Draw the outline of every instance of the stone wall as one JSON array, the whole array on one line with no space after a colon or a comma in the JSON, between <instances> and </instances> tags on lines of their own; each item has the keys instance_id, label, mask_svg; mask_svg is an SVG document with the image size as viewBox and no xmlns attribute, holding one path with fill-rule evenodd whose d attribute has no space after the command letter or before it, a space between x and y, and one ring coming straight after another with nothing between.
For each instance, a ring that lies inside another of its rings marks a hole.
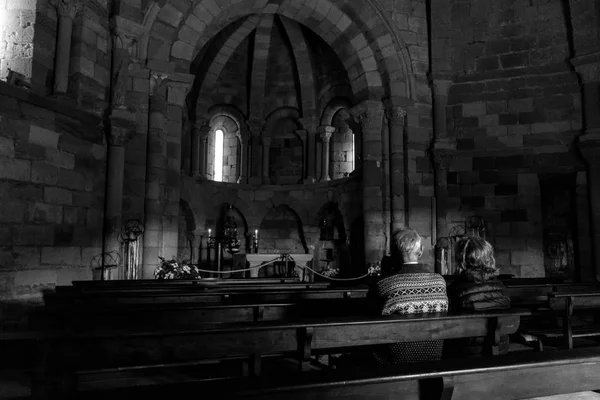
<instances>
[{"instance_id":1,"label":"stone wall","mask_svg":"<svg viewBox=\"0 0 600 400\"><path fill-rule=\"evenodd\" d=\"M320 252L323 247L319 242L320 209L330 202L336 203L343 218L340 224L344 230L344 236L348 242L341 245L350 245L352 251L360 252L363 245L362 232L360 185L356 180L346 179L310 185L258 186L197 181L187 178L183 180L182 199L190 205L196 229L194 233L196 237L194 248L198 249L200 236L204 234L204 241L210 228L215 235L224 203L233 205L236 211L236 221L238 225L238 236L245 247L245 237L249 238L259 228L259 252L264 253L276 249L280 252L295 251L313 253L316 260L322 259ZM362 260L354 253L354 259L357 265L345 265L344 273L348 276L356 276L362 265Z\"/></svg>"},{"instance_id":2,"label":"stone wall","mask_svg":"<svg viewBox=\"0 0 600 400\"><path fill-rule=\"evenodd\" d=\"M0 79L5 80L10 69L24 75L27 78L32 78L32 73L34 50L33 41L35 28L36 12L36 0L6 0L0 2ZM48 47L53 47L50 42Z\"/></svg>"},{"instance_id":3,"label":"stone wall","mask_svg":"<svg viewBox=\"0 0 600 400\"><path fill-rule=\"evenodd\" d=\"M448 15L438 17L449 20L447 39L438 42L450 47L453 81L449 91L447 115L450 122L448 130L455 135L458 153L448 175L449 207L451 211L448 217L450 226L463 224L470 215L481 215L487 223L487 237L496 248L497 261L504 272L526 277L545 275L540 191L538 175L542 173L564 173L584 169L572 146L574 139L581 131L581 95L577 77L565 61L569 56L565 18L560 1L505 2L451 1Z\"/></svg>"},{"instance_id":4,"label":"stone wall","mask_svg":"<svg viewBox=\"0 0 600 400\"><path fill-rule=\"evenodd\" d=\"M0 83L0 184L0 196L2 203L0 210L0 300L39 298L42 291L58 284L68 284L73 280L92 279L92 258L101 253L103 208L104 204L106 148L100 125L100 119L6 84Z\"/></svg>"}]
</instances>

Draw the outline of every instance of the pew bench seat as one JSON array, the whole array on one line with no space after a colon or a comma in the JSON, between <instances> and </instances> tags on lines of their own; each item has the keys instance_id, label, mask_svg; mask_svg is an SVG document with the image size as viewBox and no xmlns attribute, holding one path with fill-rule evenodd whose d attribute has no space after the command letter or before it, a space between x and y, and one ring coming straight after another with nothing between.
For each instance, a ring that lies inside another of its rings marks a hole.
<instances>
[{"instance_id":1,"label":"pew bench seat","mask_svg":"<svg viewBox=\"0 0 600 400\"><path fill-rule=\"evenodd\" d=\"M381 398L467 400L473 399L500 400L521 399L599 390L600 348L581 349L546 352L519 352L496 357L478 357L470 359L453 359L424 363L417 363L378 368L317 371L311 371L293 374L285 373L275 377L220 379L197 382L158 385L151 388L138 387L125 389L89 391L80 396L88 400L103 399L116 400L130 398L143 398L149 395L155 398L164 397L177 398L188 393L201 393L203 399L239 399L290 400L318 399Z\"/></svg>"}]
</instances>

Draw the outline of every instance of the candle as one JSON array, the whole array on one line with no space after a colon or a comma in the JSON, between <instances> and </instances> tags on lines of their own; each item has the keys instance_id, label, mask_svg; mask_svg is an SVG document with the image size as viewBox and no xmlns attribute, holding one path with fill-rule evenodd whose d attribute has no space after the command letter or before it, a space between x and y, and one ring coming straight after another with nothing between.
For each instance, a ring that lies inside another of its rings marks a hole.
<instances>
[{"instance_id":1,"label":"candle","mask_svg":"<svg viewBox=\"0 0 600 400\"><path fill-rule=\"evenodd\" d=\"M255 232L255 238L258 239L258 229L256 229Z\"/></svg>"},{"instance_id":2,"label":"candle","mask_svg":"<svg viewBox=\"0 0 600 400\"><path fill-rule=\"evenodd\" d=\"M440 265L441 263L440 268L442 272L442 275L444 275L448 273L447 270L447 264L445 258L445 250L443 247L441 250Z\"/></svg>"},{"instance_id":3,"label":"candle","mask_svg":"<svg viewBox=\"0 0 600 400\"><path fill-rule=\"evenodd\" d=\"M209 227L208 232L208 236L210 239L211 235L211 230Z\"/></svg>"}]
</instances>

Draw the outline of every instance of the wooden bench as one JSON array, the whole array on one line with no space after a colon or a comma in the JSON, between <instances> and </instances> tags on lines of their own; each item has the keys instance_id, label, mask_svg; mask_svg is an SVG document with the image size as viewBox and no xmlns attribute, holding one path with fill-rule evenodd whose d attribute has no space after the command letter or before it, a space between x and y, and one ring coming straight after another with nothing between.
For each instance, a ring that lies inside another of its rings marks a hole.
<instances>
[{"instance_id":1,"label":"wooden bench","mask_svg":"<svg viewBox=\"0 0 600 400\"><path fill-rule=\"evenodd\" d=\"M376 399L418 399L471 400L475 399L498 400L522 399L567 394L600 389L600 347L539 353L535 352L521 352L495 357L480 357L467 360L457 359L362 370L312 372L290 375L283 375L274 380L269 378L251 379L247 378L171 384L146 388L139 387L126 389L98 391L91 389L81 395L88 400L107 398L112 400L143 398L147 396L178 398L189 393L196 393L207 399L249 399L284 400L369 398Z\"/></svg>"},{"instance_id":2,"label":"wooden bench","mask_svg":"<svg viewBox=\"0 0 600 400\"><path fill-rule=\"evenodd\" d=\"M286 322L241 323L209 326L199 329L108 330L85 332L64 332L60 339L54 338L47 343L48 372L62 372L72 376L76 371L89 377L100 374L113 374L132 370L149 369L182 363L196 363L201 361L234 359L249 360L253 374L260 375L262 357L290 355L296 360L298 369L305 370L311 369L311 355L348 352L357 347L400 342L474 337L484 336L490 352L496 354L501 352L499 345L504 337L517 331L521 315L527 315L528 311L516 310L504 310L484 313L431 314L402 316L335 318L315 318Z\"/></svg>"},{"instance_id":3,"label":"wooden bench","mask_svg":"<svg viewBox=\"0 0 600 400\"><path fill-rule=\"evenodd\" d=\"M366 298L370 289L364 288L338 288L283 290L242 290L208 291L157 293L135 293L126 291L117 293L104 292L94 293L87 293L51 294L46 297L47 305L51 307L54 303L61 307L66 303L70 305L77 304L85 304L90 306L99 305L146 304L187 303L207 304L224 303L264 303L289 302L303 300L340 299L355 298Z\"/></svg>"},{"instance_id":4,"label":"wooden bench","mask_svg":"<svg viewBox=\"0 0 600 400\"><path fill-rule=\"evenodd\" d=\"M574 326L573 321L573 317L575 309L582 310L587 310L600 309L600 290L588 291L564 292L552 292L548 296L549 317L560 317L560 324L548 327L534 328L527 328L525 331L526 335L526 340L537 343L540 351L544 349L543 341L550 339L563 339L564 348L573 349L573 338L579 338L600 336L600 324L593 323Z\"/></svg>"}]
</instances>

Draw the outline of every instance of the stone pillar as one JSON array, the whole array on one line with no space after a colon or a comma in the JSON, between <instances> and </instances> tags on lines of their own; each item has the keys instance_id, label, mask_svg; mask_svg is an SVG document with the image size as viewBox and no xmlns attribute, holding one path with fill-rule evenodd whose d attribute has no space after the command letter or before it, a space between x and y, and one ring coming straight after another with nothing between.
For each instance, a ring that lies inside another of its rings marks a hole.
<instances>
[{"instance_id":1,"label":"stone pillar","mask_svg":"<svg viewBox=\"0 0 600 400\"><path fill-rule=\"evenodd\" d=\"M135 134L135 122L134 115L125 111L120 112L113 112L110 118L110 131L108 135L107 165L105 203L103 235L103 253L117 253L121 256L121 245L119 239L122 228L122 213L125 156L125 147L130 138ZM118 270L106 270L103 279L117 279L119 274ZM117 268L121 268L120 264Z\"/></svg>"},{"instance_id":2,"label":"stone pillar","mask_svg":"<svg viewBox=\"0 0 600 400\"><path fill-rule=\"evenodd\" d=\"M261 160L261 131L265 121L258 119L252 119L247 121L247 124L250 130L251 136L251 158L249 161L249 183L254 184L261 184L261 169L262 165Z\"/></svg>"},{"instance_id":3,"label":"stone pillar","mask_svg":"<svg viewBox=\"0 0 600 400\"><path fill-rule=\"evenodd\" d=\"M201 146L200 176L205 179L208 179L208 175L209 141L210 125L204 124L201 128L198 133Z\"/></svg>"},{"instance_id":4,"label":"stone pillar","mask_svg":"<svg viewBox=\"0 0 600 400\"><path fill-rule=\"evenodd\" d=\"M405 154L404 144L406 120L407 113L403 108L394 106L390 104L387 108L386 113L389 127L390 137L390 168L391 177L390 181L391 207L391 230L401 229L405 227L408 220L407 214L409 209L406 207L405 186Z\"/></svg>"},{"instance_id":5,"label":"stone pillar","mask_svg":"<svg viewBox=\"0 0 600 400\"><path fill-rule=\"evenodd\" d=\"M579 149L587 165L587 176L591 221L591 245L593 252L593 262L596 280L600 282L600 111L600 57L600 53L594 53L572 59L571 62L580 76L583 84L582 97L584 134L578 138Z\"/></svg>"},{"instance_id":6,"label":"stone pillar","mask_svg":"<svg viewBox=\"0 0 600 400\"><path fill-rule=\"evenodd\" d=\"M237 183L248 183L249 176L250 156L250 142L251 138L249 134L241 134L240 138L241 142L240 157L240 176Z\"/></svg>"},{"instance_id":7,"label":"stone pillar","mask_svg":"<svg viewBox=\"0 0 600 400\"><path fill-rule=\"evenodd\" d=\"M162 218L162 255L166 257L178 257L179 210L181 187L181 178L179 166L181 162L181 143L183 123L187 93L192 84L194 77L190 76L183 81L173 81L173 75L167 83L167 110L168 128L165 132L165 146L166 152L164 156L165 172L164 188L161 193L164 193L165 209ZM176 77L180 79L181 74Z\"/></svg>"},{"instance_id":8,"label":"stone pillar","mask_svg":"<svg viewBox=\"0 0 600 400\"><path fill-rule=\"evenodd\" d=\"M319 126L318 130L322 143L322 152L321 156L322 170L321 181L330 181L329 168L329 160L330 142L332 135L335 130L335 127L329 126Z\"/></svg>"},{"instance_id":9,"label":"stone pillar","mask_svg":"<svg viewBox=\"0 0 600 400\"><path fill-rule=\"evenodd\" d=\"M165 181L165 159L166 151L163 137L166 130L166 116L167 112L166 87L164 83L168 76L164 74L153 73L151 77L152 87L149 102L149 116L146 161L145 223L143 238L142 279L154 279L153 273L158 264L162 246L162 216L164 212L165 205L161 196L162 190L161 182Z\"/></svg>"},{"instance_id":10,"label":"stone pillar","mask_svg":"<svg viewBox=\"0 0 600 400\"><path fill-rule=\"evenodd\" d=\"M300 181L297 183L302 183L307 175L307 147L308 149L307 142L307 130L303 129L299 129L294 132L298 135L298 136L302 142L303 154L303 162L302 173Z\"/></svg>"},{"instance_id":11,"label":"stone pillar","mask_svg":"<svg viewBox=\"0 0 600 400\"><path fill-rule=\"evenodd\" d=\"M72 37L73 23L75 16L81 7L81 2L78 0L53 0L52 3L56 8L58 20L58 30L56 44L56 48L54 68L54 93L62 94L67 93L69 76L70 53Z\"/></svg>"},{"instance_id":12,"label":"stone pillar","mask_svg":"<svg viewBox=\"0 0 600 400\"><path fill-rule=\"evenodd\" d=\"M365 263L380 261L383 257L385 244L383 214L382 183L382 148L381 144L382 136L382 126L384 110L381 101L365 101L354 108L352 112L360 124L362 132L363 150L362 173L363 209L365 249Z\"/></svg>"},{"instance_id":13,"label":"stone pillar","mask_svg":"<svg viewBox=\"0 0 600 400\"><path fill-rule=\"evenodd\" d=\"M200 175L201 167L200 168L201 163L204 159L203 154L201 151L201 147L202 143L201 138L201 127L205 124L205 120L199 119L195 124L192 129L191 136L192 134L191 147L192 145L191 154L191 164L190 175L193 177L197 177Z\"/></svg>"},{"instance_id":14,"label":"stone pillar","mask_svg":"<svg viewBox=\"0 0 600 400\"><path fill-rule=\"evenodd\" d=\"M316 135L314 129L314 124L312 120L308 118L303 118L299 120L302 124L306 130L305 155L305 164L306 168L304 178L304 183L314 183L316 180Z\"/></svg>"},{"instance_id":15,"label":"stone pillar","mask_svg":"<svg viewBox=\"0 0 600 400\"><path fill-rule=\"evenodd\" d=\"M263 159L262 176L262 184L270 184L269 168L270 162L270 145L272 141L272 137L265 136L268 132L263 132L262 142L263 146L263 154L262 161Z\"/></svg>"}]
</instances>

